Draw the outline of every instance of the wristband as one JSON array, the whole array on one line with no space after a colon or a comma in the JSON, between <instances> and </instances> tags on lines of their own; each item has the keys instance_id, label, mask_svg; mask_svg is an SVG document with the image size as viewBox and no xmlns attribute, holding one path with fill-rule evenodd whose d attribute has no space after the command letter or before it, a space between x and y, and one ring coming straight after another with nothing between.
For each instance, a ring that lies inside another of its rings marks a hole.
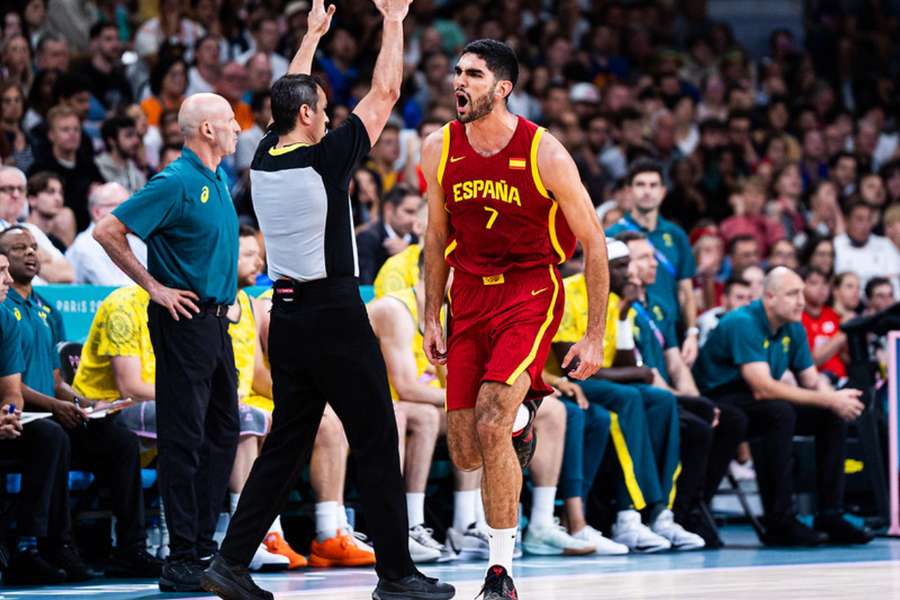
<instances>
[{"instance_id":1,"label":"wristband","mask_svg":"<svg viewBox=\"0 0 900 600\"><path fill-rule=\"evenodd\" d=\"M634 341L633 330L627 322L625 323L619 323L616 330L616 350L633 350L635 346Z\"/></svg>"},{"instance_id":2,"label":"wristband","mask_svg":"<svg viewBox=\"0 0 900 600\"><path fill-rule=\"evenodd\" d=\"M686 336L688 336L695 335L695 336L699 335L699 328L695 326L691 327L686 330Z\"/></svg>"}]
</instances>

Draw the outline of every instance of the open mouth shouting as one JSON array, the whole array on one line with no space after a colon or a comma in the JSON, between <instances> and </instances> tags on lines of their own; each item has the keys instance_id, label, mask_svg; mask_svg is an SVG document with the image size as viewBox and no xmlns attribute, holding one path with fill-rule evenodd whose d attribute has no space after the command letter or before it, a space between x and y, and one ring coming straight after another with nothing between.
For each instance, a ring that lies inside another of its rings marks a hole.
<instances>
[{"instance_id":1,"label":"open mouth shouting","mask_svg":"<svg viewBox=\"0 0 900 600\"><path fill-rule=\"evenodd\" d=\"M470 100L467 94L461 91L457 91L455 95L456 101L457 111L458 115L464 115L467 111L470 104Z\"/></svg>"}]
</instances>

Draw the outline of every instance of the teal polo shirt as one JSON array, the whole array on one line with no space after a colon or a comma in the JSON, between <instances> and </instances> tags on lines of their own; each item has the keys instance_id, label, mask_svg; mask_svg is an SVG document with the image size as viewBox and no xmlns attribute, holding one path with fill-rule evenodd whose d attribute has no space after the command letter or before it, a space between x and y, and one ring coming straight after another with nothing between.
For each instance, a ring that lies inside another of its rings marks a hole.
<instances>
[{"instance_id":1,"label":"teal polo shirt","mask_svg":"<svg viewBox=\"0 0 900 600\"><path fill-rule=\"evenodd\" d=\"M658 217L656 228L652 232L640 225L629 214L606 230L607 237L613 237L620 232L629 230L641 232L646 236L654 248L658 264L656 279L655 283L647 288L647 292L654 297L664 309L665 315L672 315L676 323L682 321L680 306L678 299L678 281L694 277L696 270L696 265L688 237L682 228L661 216Z\"/></svg>"},{"instance_id":2,"label":"teal polo shirt","mask_svg":"<svg viewBox=\"0 0 900 600\"><path fill-rule=\"evenodd\" d=\"M50 315L51 311L36 300L33 292L26 300L16 290L10 289L4 305L13 315L19 326L21 355L24 367L22 374L23 383L38 392L53 397L55 394L54 371L59 368L58 354L55 349L54 336Z\"/></svg>"},{"instance_id":3,"label":"teal polo shirt","mask_svg":"<svg viewBox=\"0 0 900 600\"><path fill-rule=\"evenodd\" d=\"M679 348L675 328L674 320L668 317L663 308L653 297L648 295L644 303L636 302L633 306L636 312L635 325L635 346L640 353L644 366L657 369L663 378L668 384L672 384L665 360L665 352L672 348Z\"/></svg>"},{"instance_id":4,"label":"teal polo shirt","mask_svg":"<svg viewBox=\"0 0 900 600\"><path fill-rule=\"evenodd\" d=\"M4 377L25 371L21 350L21 333L16 319L11 311L5 305L0 305L0 377Z\"/></svg>"},{"instance_id":5,"label":"teal polo shirt","mask_svg":"<svg viewBox=\"0 0 900 600\"><path fill-rule=\"evenodd\" d=\"M773 333L761 301L757 300L747 306L731 311L722 318L701 349L694 371L695 378L701 391L706 392L735 382L741 378L740 367L745 364L756 362L765 362L769 365L772 377L777 380L789 369L797 374L814 365L805 330L800 322L785 324Z\"/></svg>"},{"instance_id":6,"label":"teal polo shirt","mask_svg":"<svg viewBox=\"0 0 900 600\"><path fill-rule=\"evenodd\" d=\"M238 219L227 185L227 176L221 166L214 172L205 166L194 152L185 146L180 157L151 179L146 185L113 211L116 217L148 245L148 272L162 284L168 287L196 292L201 303L234 304L237 291Z\"/></svg>"}]
</instances>

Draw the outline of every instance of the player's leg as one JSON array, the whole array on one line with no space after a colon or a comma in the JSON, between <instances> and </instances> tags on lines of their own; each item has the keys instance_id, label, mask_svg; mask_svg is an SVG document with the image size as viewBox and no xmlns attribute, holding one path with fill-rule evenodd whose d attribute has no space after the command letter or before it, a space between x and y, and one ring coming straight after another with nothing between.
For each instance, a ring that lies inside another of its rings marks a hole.
<instances>
[{"instance_id":1,"label":"player's leg","mask_svg":"<svg viewBox=\"0 0 900 600\"><path fill-rule=\"evenodd\" d=\"M524 552L539 555L582 555L594 553L596 547L591 543L571 537L554 519L554 509L557 487L562 467L566 433L566 408L560 400L551 396L544 399L536 416L534 426L539 435L536 450L529 467L529 471L533 485L532 508L527 531L523 543Z\"/></svg>"},{"instance_id":2,"label":"player's leg","mask_svg":"<svg viewBox=\"0 0 900 600\"><path fill-rule=\"evenodd\" d=\"M407 431L408 433L406 413L396 401L393 406L395 418L397 426L398 438L398 454L400 461L401 472L405 472L406 445Z\"/></svg>"}]
</instances>

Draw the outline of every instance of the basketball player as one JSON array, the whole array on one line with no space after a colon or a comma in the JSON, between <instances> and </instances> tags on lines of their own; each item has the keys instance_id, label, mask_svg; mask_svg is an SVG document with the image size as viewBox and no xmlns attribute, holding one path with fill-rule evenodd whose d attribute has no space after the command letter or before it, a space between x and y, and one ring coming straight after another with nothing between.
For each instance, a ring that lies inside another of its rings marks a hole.
<instances>
[{"instance_id":1,"label":"basketball player","mask_svg":"<svg viewBox=\"0 0 900 600\"><path fill-rule=\"evenodd\" d=\"M426 138L421 159L428 186L429 218L425 247L426 291L424 350L432 364L447 364L448 445L455 464L464 471L484 466L483 497L490 535L490 564L482 591L485 600L502 600L518 598L511 576L522 471L534 450L533 420L538 400L552 392L540 375L564 309L564 292L557 266L573 254L576 238L584 248L589 294L588 325L585 337L571 348L561 366L577 379L589 377L600 366L608 284L606 245L603 231L572 159L560 143L540 127L508 111L507 100L517 81L518 59L508 45L492 40L479 40L466 45L456 66L454 84L459 118ZM455 270L450 294L450 337L445 343L439 313L450 266Z\"/></svg>"}]
</instances>

